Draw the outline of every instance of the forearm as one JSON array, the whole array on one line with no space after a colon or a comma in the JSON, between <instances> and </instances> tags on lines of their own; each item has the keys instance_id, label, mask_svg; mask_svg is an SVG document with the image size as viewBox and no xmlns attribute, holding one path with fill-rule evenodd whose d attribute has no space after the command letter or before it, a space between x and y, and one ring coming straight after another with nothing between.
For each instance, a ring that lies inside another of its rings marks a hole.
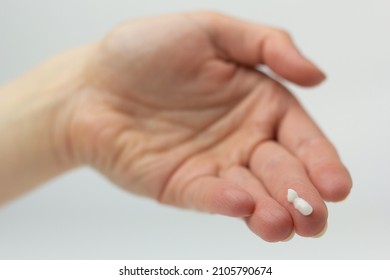
<instances>
[{"instance_id":1,"label":"forearm","mask_svg":"<svg viewBox=\"0 0 390 280\"><path fill-rule=\"evenodd\" d=\"M66 103L75 84L74 81L78 75L67 62L73 54L66 54L58 57L41 66L18 79L0 88L0 204L5 202L27 191L49 179L75 166L75 164L67 154L66 139L63 120L64 108Z\"/></svg>"}]
</instances>

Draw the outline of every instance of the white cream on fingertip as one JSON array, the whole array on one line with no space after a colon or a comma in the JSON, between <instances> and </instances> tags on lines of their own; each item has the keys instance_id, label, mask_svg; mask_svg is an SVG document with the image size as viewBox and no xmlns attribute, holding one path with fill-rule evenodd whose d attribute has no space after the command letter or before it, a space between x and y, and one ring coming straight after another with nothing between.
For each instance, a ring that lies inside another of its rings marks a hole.
<instances>
[{"instance_id":1,"label":"white cream on fingertip","mask_svg":"<svg viewBox=\"0 0 390 280\"><path fill-rule=\"evenodd\" d=\"M298 198L298 195L296 191L292 189L288 189L288 191L287 198L289 202L293 203L296 198Z\"/></svg>"},{"instance_id":2,"label":"white cream on fingertip","mask_svg":"<svg viewBox=\"0 0 390 280\"><path fill-rule=\"evenodd\" d=\"M287 198L288 201L294 205L295 209L297 209L302 215L306 216L310 215L313 211L313 209L311 205L305 200L299 197L296 191L292 189L288 189Z\"/></svg>"}]
</instances>

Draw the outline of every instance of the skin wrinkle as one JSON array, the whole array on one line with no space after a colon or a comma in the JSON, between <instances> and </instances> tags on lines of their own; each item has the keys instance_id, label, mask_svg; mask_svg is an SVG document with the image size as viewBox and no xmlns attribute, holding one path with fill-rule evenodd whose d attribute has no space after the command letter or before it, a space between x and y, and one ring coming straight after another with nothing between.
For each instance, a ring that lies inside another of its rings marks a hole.
<instances>
[{"instance_id":1,"label":"skin wrinkle","mask_svg":"<svg viewBox=\"0 0 390 280\"><path fill-rule=\"evenodd\" d=\"M197 138L202 138L204 133L211 135L213 130L212 127L217 127L221 119L223 122L227 115L233 113L229 110L221 116L218 116L217 121L218 122L210 122L210 124L205 127L201 127L202 134L198 135L197 136L197 132L194 132L195 136L196 134L195 141L196 139ZM191 154L188 155L188 159L196 154L201 154L210 149L213 148L213 143L206 145L200 150L195 151ZM186 145L186 143L192 140L193 142L194 138L193 139L194 135L189 135L187 139L186 138L182 144L182 145ZM228 138L229 134L228 132L228 134L224 134L220 136L219 135L219 139ZM183 165L185 163L184 159L179 165ZM220 141L216 139L212 142L217 143ZM245 98L243 98L241 102L245 102ZM237 110L239 110L239 105L238 108ZM235 102L234 100L231 102Z\"/></svg>"},{"instance_id":2,"label":"skin wrinkle","mask_svg":"<svg viewBox=\"0 0 390 280\"><path fill-rule=\"evenodd\" d=\"M220 46L217 42L217 38L216 34L212 34L212 33L209 28L207 28L208 25L203 23L203 22L196 17L193 16L193 13L187 13L182 16L184 16L196 26L198 30L205 34L207 34L207 38L212 45L215 46ZM226 49L218 47L215 52L215 56L218 60L219 59L228 63L233 61L233 65L237 63L229 58L231 57L227 54ZM215 17L208 15L207 21L208 20L212 20L212 19L216 20L216 17ZM201 17L202 15L207 17L207 14L210 14L210 12L205 12L207 13L200 13ZM216 12L211 12L211 14L215 13Z\"/></svg>"},{"instance_id":3,"label":"skin wrinkle","mask_svg":"<svg viewBox=\"0 0 390 280\"><path fill-rule=\"evenodd\" d=\"M69 128L69 139L73 139L70 142L72 146L74 151L79 151L75 155L76 161L92 163L93 159L94 153L88 152L88 150L96 149L96 142L93 142L94 148L91 149L91 145L86 144L85 141L91 133L95 133L97 125L100 131L101 124L97 123L92 120L91 113L86 113L88 107L90 103L91 96L84 91L79 97L78 103L76 103L73 110L73 114L70 115ZM94 114L98 115L100 110L102 110L101 106L96 106L93 110ZM83 135L83 137L74 137L79 135ZM74 141L75 138L79 141Z\"/></svg>"},{"instance_id":4,"label":"skin wrinkle","mask_svg":"<svg viewBox=\"0 0 390 280\"><path fill-rule=\"evenodd\" d=\"M168 189L170 189L171 184L172 176L177 173L180 172L179 169L180 166L184 166L188 163L188 159L192 158L193 157L197 154L204 154L208 151L215 149L214 145L209 145L211 146L207 146L201 150L200 151L196 151L189 155L188 155L187 159L183 159L177 166L179 168L175 168L173 172L171 174L168 179L164 184L166 188L162 190L158 197L158 201L163 201L164 193ZM227 134L221 136L221 139L228 139L232 132L233 133L238 133L231 129L231 132ZM209 174L207 175L217 175L221 173L218 167L215 172L217 173ZM203 129L203 131L209 131L212 129L208 128L207 129ZM239 110L240 110L240 106L238 106L234 109ZM225 117L218 119L223 121L226 117L225 115ZM228 111L229 115L235 113L233 112ZM219 141L215 141L218 146L219 144L220 146ZM217 126L218 122L212 125L215 126L213 127ZM242 102L246 102L245 97L242 101ZM250 109L246 111L246 112L253 110L253 108L250 110ZM249 163L249 158L245 161ZM262 143L260 139L258 144ZM188 186L188 183L183 184ZM255 92L255 90L251 93ZM246 98L248 98L249 94L248 96Z\"/></svg>"},{"instance_id":5,"label":"skin wrinkle","mask_svg":"<svg viewBox=\"0 0 390 280\"><path fill-rule=\"evenodd\" d=\"M301 186L300 191L315 199L315 215L305 219L294 215L294 222L288 214L292 210L274 195L278 187L268 183L269 179L284 183L293 178L290 171L302 173L303 181L309 182L306 174L291 159L281 168L267 169L268 174L259 174L258 170L267 158L288 147L293 149L298 137L307 137L318 129L286 88L255 68L261 61L278 75L298 84L309 85L320 82L323 78L320 70L302 56L296 55L296 48L290 40L284 39L281 31L219 14L198 12L178 15L155 17L123 23L102 40L85 48L60 56L60 62L53 60L27 74L25 78L12 82L17 85L3 89L10 98L4 98L0 104L4 116L0 124L7 133L0 137L0 181L0 194L6 194L6 198L0 195L0 202L22 193L65 171L48 147L55 141L59 153L71 162L70 168L89 164L125 190L170 204L235 217L250 215L248 225L254 233L270 241L284 240L294 227L298 229L297 233L306 236L313 235L326 221L326 207L312 184ZM332 185L327 176L337 175L337 188L329 188L328 196L335 200L343 198L349 183L347 172L330 148L312 145L305 156L314 158L327 154L339 165L322 167L312 175L318 184ZM310 168L310 158L295 158L303 167ZM33 100L38 113L34 114L27 110L28 100ZM258 179L269 174L266 181ZM242 180L243 186L233 183ZM267 217L267 211L276 215ZM256 152L258 161L253 160ZM267 145L272 140L274 145Z\"/></svg>"},{"instance_id":6,"label":"skin wrinkle","mask_svg":"<svg viewBox=\"0 0 390 280\"><path fill-rule=\"evenodd\" d=\"M193 152L191 154L187 155L187 157L177 164L168 177L166 181L163 185L167 186L166 187L162 189L159 195L158 196L158 200L162 202L166 191L169 190L172 183L172 178L175 174L180 172L180 169L184 166L186 166L191 159L193 157L200 154L201 155L215 147L214 146L215 142L205 146L201 149ZM215 168L217 168L214 173L207 175L214 175L219 174L218 167ZM224 135L226 136L222 138L224 138L228 137L228 135ZM183 184L188 186L188 183ZM189 142L192 139L188 139ZM192 181L192 180L193 179L189 180Z\"/></svg>"},{"instance_id":7,"label":"skin wrinkle","mask_svg":"<svg viewBox=\"0 0 390 280\"><path fill-rule=\"evenodd\" d=\"M214 145L210 145L212 146L207 146L203 149L199 151L195 151L188 156L187 158L191 158L197 154L204 154L208 151L215 149ZM171 178L175 173L180 172L178 167L174 169L174 170L169 177L169 179L163 184L167 186L165 189L170 189L171 182ZM241 102L244 103L252 94L252 96L258 91L262 89L256 88L251 92L253 93L249 94L244 98L243 98ZM158 199L159 201L163 201L164 193L166 190L162 189L160 195L159 193ZM188 161L188 159L184 159L176 166L185 166ZM228 134L222 135L220 139L228 139L230 134L229 132ZM282 113L280 116L276 116L276 119L271 122L278 122L278 118L279 119L283 117ZM224 120L228 114L233 114L235 113L229 111L226 115L226 116L221 117L220 120ZM250 112L255 109L253 107L252 109L248 109L244 111L250 115L252 114L248 112ZM214 175L218 176L220 173L219 167L215 174L207 174L210 175ZM258 144L257 145L259 145L265 141L267 140L265 139L263 140L258 140ZM207 132L211 130L210 128L203 128L202 130ZM236 106L235 110L240 111L241 106ZM216 127L218 124L218 122L214 124L210 127ZM254 145L252 149L253 150L255 150L256 145ZM249 157L246 161L246 163L250 161ZM241 121L239 122L243 123L246 121ZM214 141L217 143L220 141ZM233 134L233 130L231 130L232 132ZM183 185L187 185L189 184L185 184ZM275 85L277 85L276 82ZM198 136L201 137L201 135ZM226 167L227 168L231 166ZM254 101L253 104L255 103Z\"/></svg>"}]
</instances>

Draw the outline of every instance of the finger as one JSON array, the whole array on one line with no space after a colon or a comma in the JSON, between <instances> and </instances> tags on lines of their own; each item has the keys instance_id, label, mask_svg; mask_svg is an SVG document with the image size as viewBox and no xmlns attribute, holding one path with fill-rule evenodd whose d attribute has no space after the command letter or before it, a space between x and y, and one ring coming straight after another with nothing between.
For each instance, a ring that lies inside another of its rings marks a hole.
<instances>
[{"instance_id":1,"label":"finger","mask_svg":"<svg viewBox=\"0 0 390 280\"><path fill-rule=\"evenodd\" d=\"M189 182L184 188L180 198L179 199L181 207L197 209L197 210L212 213L220 214L235 217L243 217L251 215L254 210L255 203L251 195L246 191L235 184L227 180L211 176L203 176L195 179Z\"/></svg>"},{"instance_id":2,"label":"finger","mask_svg":"<svg viewBox=\"0 0 390 280\"><path fill-rule=\"evenodd\" d=\"M342 163L334 147L326 138L319 128L315 124L298 103L294 103L288 111L279 126L278 133L278 141L299 158L303 163L306 168L311 180L317 188L325 200L332 201L338 201L344 199L349 193L352 186L352 180L348 171Z\"/></svg>"},{"instance_id":3,"label":"finger","mask_svg":"<svg viewBox=\"0 0 390 280\"><path fill-rule=\"evenodd\" d=\"M293 219L296 233L303 236L313 236L319 233L325 226L327 219L327 209L320 195L308 177L304 168L300 162L286 150L276 142L270 141L260 145L256 148L250 161L250 169L264 184L271 196L289 211ZM287 195L288 189L294 189L300 197L307 201L313 208L313 212L307 216L302 215L287 199Z\"/></svg>"},{"instance_id":4,"label":"finger","mask_svg":"<svg viewBox=\"0 0 390 280\"><path fill-rule=\"evenodd\" d=\"M273 28L243 21L216 13L202 13L195 19L201 21L204 25L206 30L209 31L212 41L227 59L232 60L240 64L252 66L256 66L260 64L265 64L270 67L273 71L282 77L295 83L304 86L312 86L317 84L324 80L325 76L321 70L302 55L294 44L291 38L286 32Z\"/></svg>"},{"instance_id":5,"label":"finger","mask_svg":"<svg viewBox=\"0 0 390 280\"><path fill-rule=\"evenodd\" d=\"M239 166L232 166L220 175L225 179L245 189L253 198L255 202L255 209L252 215L246 218L246 222L249 228L263 239L270 242L274 242L287 239L293 231L293 224L292 219L288 211L273 199L268 193L260 181L246 168Z\"/></svg>"}]
</instances>

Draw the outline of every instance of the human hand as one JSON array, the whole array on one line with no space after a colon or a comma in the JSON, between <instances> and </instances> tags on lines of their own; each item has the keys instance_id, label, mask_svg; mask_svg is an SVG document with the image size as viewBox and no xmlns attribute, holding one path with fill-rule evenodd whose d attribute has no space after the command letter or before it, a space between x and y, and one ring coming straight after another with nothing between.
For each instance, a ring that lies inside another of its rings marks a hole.
<instances>
[{"instance_id":1,"label":"human hand","mask_svg":"<svg viewBox=\"0 0 390 280\"><path fill-rule=\"evenodd\" d=\"M151 197L171 205L194 208L203 211L244 218L252 230L265 240L276 241L286 239L294 229L301 236L315 236L325 227L328 212L322 199L334 201L345 198L352 184L347 171L340 161L335 150L287 89L254 68L259 64L266 64L280 76L303 86L313 86L325 78L315 66L300 55L287 34L272 28L244 22L213 13L190 13L143 20L132 21L121 25L99 44L88 68L86 86L75 101L74 110L69 127L69 137L74 157L95 167L120 186L132 192ZM287 188L293 188L313 206L314 213L307 217L301 215L286 200Z\"/></svg>"},{"instance_id":2,"label":"human hand","mask_svg":"<svg viewBox=\"0 0 390 280\"><path fill-rule=\"evenodd\" d=\"M337 201L346 197L351 187L351 179L333 147L287 89L263 73L256 70L256 65L265 64L280 76L302 86L312 86L322 82L324 75L299 53L286 33L276 29L241 21L218 14L205 12L176 15L131 21L120 25L101 42L91 48L86 64L81 73L77 89L70 92L59 115L61 132L65 140L59 156L75 164L90 164L126 190L156 199L162 203L214 213L243 218L251 230L267 241L284 240L294 231L303 236L315 236L326 226L327 210L323 200ZM287 188L293 188L313 206L314 212L309 216L303 216L286 200Z\"/></svg>"}]
</instances>

